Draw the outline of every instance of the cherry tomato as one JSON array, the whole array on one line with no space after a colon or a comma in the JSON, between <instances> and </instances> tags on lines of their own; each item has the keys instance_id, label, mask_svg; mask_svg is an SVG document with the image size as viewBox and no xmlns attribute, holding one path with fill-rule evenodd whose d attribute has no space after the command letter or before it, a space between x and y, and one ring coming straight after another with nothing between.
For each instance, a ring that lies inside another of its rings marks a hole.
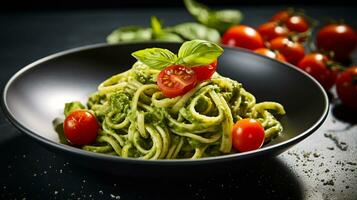
<instances>
[{"instance_id":1,"label":"cherry tomato","mask_svg":"<svg viewBox=\"0 0 357 200\"><path fill-rule=\"evenodd\" d=\"M299 61L303 58L305 54L304 52L304 48L300 43L296 42L293 41L286 37L279 37L270 41L270 48L276 50L277 50L284 56L287 61L287 62L297 65Z\"/></svg>"},{"instance_id":2,"label":"cherry tomato","mask_svg":"<svg viewBox=\"0 0 357 200\"><path fill-rule=\"evenodd\" d=\"M96 139L98 130L99 130L99 125L95 116L89 112L85 110L76 110L69 114L66 118L64 122L64 132L67 139L70 144L79 146L82 145L86 145L90 144Z\"/></svg>"},{"instance_id":3,"label":"cherry tomato","mask_svg":"<svg viewBox=\"0 0 357 200\"><path fill-rule=\"evenodd\" d=\"M289 30L278 22L272 21L274 22L269 22L265 23L260 26L259 25L258 31L265 41L269 41L277 37L282 36L286 36L289 34Z\"/></svg>"},{"instance_id":4,"label":"cherry tomato","mask_svg":"<svg viewBox=\"0 0 357 200\"><path fill-rule=\"evenodd\" d=\"M302 32L306 32L309 28L309 23L303 16L297 15L293 15L289 17L285 22L286 27L291 31L302 33Z\"/></svg>"},{"instance_id":5,"label":"cherry tomato","mask_svg":"<svg viewBox=\"0 0 357 200\"><path fill-rule=\"evenodd\" d=\"M348 59L353 51L357 45L357 36L355 30L351 27L345 24L329 24L320 29L317 35L317 47L325 51L330 51L334 52L334 59L340 61L344 61Z\"/></svg>"},{"instance_id":6,"label":"cherry tomato","mask_svg":"<svg viewBox=\"0 0 357 200\"><path fill-rule=\"evenodd\" d=\"M260 122L254 119L247 118L245 119L240 120L233 126L232 133L232 139L233 147L240 152L244 152L258 149L263 145L265 136L265 132L263 127Z\"/></svg>"},{"instance_id":7,"label":"cherry tomato","mask_svg":"<svg viewBox=\"0 0 357 200\"><path fill-rule=\"evenodd\" d=\"M271 17L270 21L274 21L285 22L290 16L291 12L290 12L286 10L282 10L284 11L280 11L275 14Z\"/></svg>"},{"instance_id":8,"label":"cherry tomato","mask_svg":"<svg viewBox=\"0 0 357 200\"><path fill-rule=\"evenodd\" d=\"M196 85L197 81L197 77L195 71L194 71L190 68L183 66L178 65L174 65L164 68L159 74L157 80L158 87L165 96L171 98L182 95L189 91L190 90Z\"/></svg>"},{"instance_id":9,"label":"cherry tomato","mask_svg":"<svg viewBox=\"0 0 357 200\"><path fill-rule=\"evenodd\" d=\"M286 61L285 57L280 53L278 51L274 51L267 48L259 48L260 49L256 49L254 52L271 58L282 61Z\"/></svg>"},{"instance_id":10,"label":"cherry tomato","mask_svg":"<svg viewBox=\"0 0 357 200\"><path fill-rule=\"evenodd\" d=\"M357 109L357 66L354 66L349 68L343 72L339 74L336 80L336 88L338 96L344 105L345 105L352 108Z\"/></svg>"},{"instance_id":11,"label":"cherry tomato","mask_svg":"<svg viewBox=\"0 0 357 200\"><path fill-rule=\"evenodd\" d=\"M216 70L217 66L217 61L214 61L214 62L208 65L204 66L198 66L190 68L194 71L195 71L197 77L197 81L202 81L210 79L212 75L213 75Z\"/></svg>"},{"instance_id":12,"label":"cherry tomato","mask_svg":"<svg viewBox=\"0 0 357 200\"><path fill-rule=\"evenodd\" d=\"M305 71L316 79L325 89L325 90L329 90L333 85L335 81L336 77L336 72L335 72L331 69L329 69L328 63L329 59L324 55L319 53L312 53L307 55L299 62L298 67L303 70Z\"/></svg>"},{"instance_id":13,"label":"cherry tomato","mask_svg":"<svg viewBox=\"0 0 357 200\"><path fill-rule=\"evenodd\" d=\"M242 25L235 25L237 26L233 26L226 31L223 36L221 42L226 45L231 46L239 47L248 49L253 50L264 47L263 39L262 38L258 32L254 29L248 26Z\"/></svg>"}]
</instances>

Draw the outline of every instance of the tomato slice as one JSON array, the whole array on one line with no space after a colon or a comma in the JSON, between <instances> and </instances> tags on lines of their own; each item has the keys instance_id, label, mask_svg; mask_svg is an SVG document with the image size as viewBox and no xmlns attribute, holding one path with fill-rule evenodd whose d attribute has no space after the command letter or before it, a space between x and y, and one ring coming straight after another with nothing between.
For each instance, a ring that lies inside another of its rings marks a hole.
<instances>
[{"instance_id":1,"label":"tomato slice","mask_svg":"<svg viewBox=\"0 0 357 200\"><path fill-rule=\"evenodd\" d=\"M95 116L89 112L85 110L76 110L67 116L64 122L64 131L67 141L73 145L86 145L90 144L96 139L98 130L99 130L99 124Z\"/></svg>"},{"instance_id":2,"label":"tomato slice","mask_svg":"<svg viewBox=\"0 0 357 200\"><path fill-rule=\"evenodd\" d=\"M212 63L208 65L202 66L198 66L190 68L194 71L195 71L197 77L197 81L202 81L210 79L216 70L217 68L217 60Z\"/></svg>"},{"instance_id":3,"label":"tomato slice","mask_svg":"<svg viewBox=\"0 0 357 200\"><path fill-rule=\"evenodd\" d=\"M244 119L242 119L237 122L234 126L232 130L232 139L233 147L240 152L244 152L258 149L263 145L265 137L265 132L263 127L260 122L254 119L248 118Z\"/></svg>"},{"instance_id":4,"label":"tomato slice","mask_svg":"<svg viewBox=\"0 0 357 200\"><path fill-rule=\"evenodd\" d=\"M157 83L159 88L165 96L171 98L182 95L189 91L190 90L196 85L197 81L197 77L195 71L190 68L184 66L178 65L174 65L165 68L160 72L157 79Z\"/></svg>"}]
</instances>

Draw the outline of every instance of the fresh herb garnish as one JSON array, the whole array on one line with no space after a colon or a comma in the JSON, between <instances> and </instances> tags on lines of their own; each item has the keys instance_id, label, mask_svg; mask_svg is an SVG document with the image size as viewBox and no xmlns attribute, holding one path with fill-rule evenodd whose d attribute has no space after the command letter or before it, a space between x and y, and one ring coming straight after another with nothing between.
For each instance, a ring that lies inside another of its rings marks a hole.
<instances>
[{"instance_id":1,"label":"fresh herb garnish","mask_svg":"<svg viewBox=\"0 0 357 200\"><path fill-rule=\"evenodd\" d=\"M230 10L232 9L224 10L220 10L218 11L212 10L205 5L199 3L194 0L184 0L185 6L192 16L196 18L196 20L205 25L209 27L214 28L220 31L221 32L223 32L233 25L239 24L242 20L243 16L241 12L238 10Z\"/></svg>"},{"instance_id":2,"label":"fresh herb garnish","mask_svg":"<svg viewBox=\"0 0 357 200\"><path fill-rule=\"evenodd\" d=\"M192 67L202 65L206 65L211 63L217 59L223 52L223 49L218 45L214 43L208 41L202 40L191 40L193 41L188 41L184 43L183 44L180 48L178 53L178 57L179 57L178 63L183 65L185 66Z\"/></svg>"},{"instance_id":3,"label":"fresh herb garnish","mask_svg":"<svg viewBox=\"0 0 357 200\"><path fill-rule=\"evenodd\" d=\"M133 57L152 68L157 69L161 69L176 62L177 60L177 56L169 50L160 48L148 48L146 49L140 50L133 53L132 54Z\"/></svg>"},{"instance_id":4,"label":"fresh herb garnish","mask_svg":"<svg viewBox=\"0 0 357 200\"><path fill-rule=\"evenodd\" d=\"M180 48L177 56L169 50L160 48L149 48L137 51L131 54L138 60L152 68L157 69L162 69L170 65L177 64L183 65L187 67L191 67L210 64L214 61L223 53L223 49L218 45L212 42L207 41L203 40L191 40L193 41L188 41L182 44Z\"/></svg>"},{"instance_id":5,"label":"fresh herb garnish","mask_svg":"<svg viewBox=\"0 0 357 200\"><path fill-rule=\"evenodd\" d=\"M182 42L186 40L201 39L219 43L220 39L220 34L216 29L210 28L204 25L197 23L192 22L179 24L171 27L164 27L162 22L157 17L153 16L151 18L151 28L145 28L137 26L132 26L122 27L115 30L107 37L107 42L110 44L125 42L148 41L157 41L178 42Z\"/></svg>"},{"instance_id":6,"label":"fresh herb garnish","mask_svg":"<svg viewBox=\"0 0 357 200\"><path fill-rule=\"evenodd\" d=\"M129 27L125 27L119 28L115 30L107 37L107 41L109 44L113 44L123 42L143 41L147 41L151 39L152 35L152 32L150 28L145 28L137 26L127 26Z\"/></svg>"}]
</instances>

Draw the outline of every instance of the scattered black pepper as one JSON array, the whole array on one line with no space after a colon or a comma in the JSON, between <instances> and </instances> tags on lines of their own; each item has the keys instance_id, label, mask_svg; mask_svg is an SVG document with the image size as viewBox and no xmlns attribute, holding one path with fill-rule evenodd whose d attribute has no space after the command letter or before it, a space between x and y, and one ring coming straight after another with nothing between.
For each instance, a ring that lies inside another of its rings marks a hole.
<instances>
[{"instance_id":1,"label":"scattered black pepper","mask_svg":"<svg viewBox=\"0 0 357 200\"><path fill-rule=\"evenodd\" d=\"M356 166L357 164L357 163L349 161L345 163L351 165L352 165Z\"/></svg>"},{"instance_id":2,"label":"scattered black pepper","mask_svg":"<svg viewBox=\"0 0 357 200\"><path fill-rule=\"evenodd\" d=\"M329 185L334 186L334 182L331 178L330 180L323 182L323 185Z\"/></svg>"},{"instance_id":3,"label":"scattered black pepper","mask_svg":"<svg viewBox=\"0 0 357 200\"><path fill-rule=\"evenodd\" d=\"M313 155L316 159L317 158L321 155L319 154L315 152L314 151Z\"/></svg>"},{"instance_id":4,"label":"scattered black pepper","mask_svg":"<svg viewBox=\"0 0 357 200\"><path fill-rule=\"evenodd\" d=\"M330 133L326 133L323 135L327 138L331 139L340 150L345 151L347 150L348 146L345 142L342 142L338 140L340 139L336 136Z\"/></svg>"}]
</instances>

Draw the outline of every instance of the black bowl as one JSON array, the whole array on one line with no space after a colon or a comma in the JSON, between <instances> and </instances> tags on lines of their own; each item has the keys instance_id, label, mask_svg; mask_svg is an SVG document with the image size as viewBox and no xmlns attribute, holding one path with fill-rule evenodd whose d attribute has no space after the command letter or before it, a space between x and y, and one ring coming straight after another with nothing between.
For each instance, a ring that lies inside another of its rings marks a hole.
<instances>
[{"instance_id":1,"label":"black bowl","mask_svg":"<svg viewBox=\"0 0 357 200\"><path fill-rule=\"evenodd\" d=\"M7 83L3 92L3 108L9 119L15 126L38 142L70 159L86 166L111 173L123 175L155 175L159 172L168 175L180 175L193 173L222 168L227 169L231 166L240 165L249 161L275 156L288 149L314 132L325 120L329 108L327 95L321 86L310 76L293 66L241 49L226 48L219 60L218 73L241 82L246 89L254 94L258 101L275 101L284 105L287 113L281 120L284 130L282 134L259 150L243 153L192 160L185 159L181 160L160 160L152 161L133 159L129 159L89 152L60 143L58 135L53 128L52 121L63 114L64 103L75 100L86 102L88 95L95 91L99 83L112 75L129 69L135 60L130 54L136 50L152 47L166 48L176 52L181 44L171 43L137 43L133 44L110 45L102 44L74 49L52 55L30 64L15 74Z\"/></svg>"}]
</instances>

